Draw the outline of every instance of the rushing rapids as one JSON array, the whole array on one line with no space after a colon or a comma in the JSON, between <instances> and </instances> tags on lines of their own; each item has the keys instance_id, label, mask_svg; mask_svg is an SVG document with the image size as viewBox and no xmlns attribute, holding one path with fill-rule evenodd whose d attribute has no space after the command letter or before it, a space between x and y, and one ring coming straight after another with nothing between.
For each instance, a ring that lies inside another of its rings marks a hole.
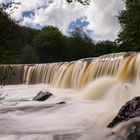
<instances>
[{"instance_id":1,"label":"rushing rapids","mask_svg":"<svg viewBox=\"0 0 140 140\"><path fill-rule=\"evenodd\" d=\"M21 140L25 139L36 140L88 140L93 140L93 138L97 140L126 140L128 136L132 136L130 131L127 136L128 129L133 129L140 121L139 117L129 121L121 123L113 128L107 128L108 124L113 120L122 106L128 101L139 95L140 97L140 89L139 85L140 77L140 54L135 52L131 52L127 53L121 53L105 55L97 58L91 58L70 62L41 64L27 65L23 64L15 65L0 65L0 84L6 86L1 86L0 93L0 139L5 140ZM51 95L47 100L39 101L34 100L37 94L45 92ZM126 139L122 138L125 134Z\"/></svg>"},{"instance_id":2,"label":"rushing rapids","mask_svg":"<svg viewBox=\"0 0 140 140\"><path fill-rule=\"evenodd\" d=\"M138 78L140 73L139 70L140 65L139 64L140 54L135 52L131 52L127 53L126 52L122 53L110 54L96 58L82 59L77 61L69 62L52 63L42 64L37 64L29 65L25 64L21 65L0 65L0 84L8 85L11 84L35 84L44 83L49 84L55 87L66 88L77 88L85 86L88 83L100 77L105 76L117 77L119 79L123 81L132 81L137 78Z\"/></svg>"}]
</instances>

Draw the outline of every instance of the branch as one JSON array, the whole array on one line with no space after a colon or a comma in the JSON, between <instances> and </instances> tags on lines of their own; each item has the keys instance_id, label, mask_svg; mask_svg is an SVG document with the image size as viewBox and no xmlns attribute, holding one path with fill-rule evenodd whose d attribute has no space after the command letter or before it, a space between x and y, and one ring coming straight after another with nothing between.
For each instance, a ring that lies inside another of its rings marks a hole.
<instances>
[{"instance_id":1,"label":"branch","mask_svg":"<svg viewBox=\"0 0 140 140\"><path fill-rule=\"evenodd\" d=\"M82 4L83 5L89 5L90 4L90 0L65 0L69 3L72 4L76 2L76 1Z\"/></svg>"},{"instance_id":2,"label":"branch","mask_svg":"<svg viewBox=\"0 0 140 140\"><path fill-rule=\"evenodd\" d=\"M22 4L19 2L15 2L11 0L10 2L6 3L0 3L0 10L5 10L10 9L11 12L13 9L17 9L18 7L18 5ZM12 8L12 9L11 10L11 8Z\"/></svg>"}]
</instances>

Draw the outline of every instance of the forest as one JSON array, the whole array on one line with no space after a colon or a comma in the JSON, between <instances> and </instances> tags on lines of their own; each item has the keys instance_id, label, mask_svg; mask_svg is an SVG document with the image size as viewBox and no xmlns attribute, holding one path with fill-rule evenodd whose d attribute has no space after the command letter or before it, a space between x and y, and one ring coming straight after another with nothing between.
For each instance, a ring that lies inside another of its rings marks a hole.
<instances>
[{"instance_id":1,"label":"forest","mask_svg":"<svg viewBox=\"0 0 140 140\"><path fill-rule=\"evenodd\" d=\"M124 0L126 8L119 13L118 20L121 26L121 29L118 36L114 42L107 40L98 42L94 42L82 29L76 27L69 37L65 35L56 27L50 26L46 26L41 29L34 29L24 26L19 25L18 22L11 18L4 10L9 6L1 4L0 7L0 64L4 64L33 63L47 63L51 62L70 61L80 59L80 58L95 57L106 54L119 52L126 51L140 51L140 0Z\"/></svg>"}]
</instances>

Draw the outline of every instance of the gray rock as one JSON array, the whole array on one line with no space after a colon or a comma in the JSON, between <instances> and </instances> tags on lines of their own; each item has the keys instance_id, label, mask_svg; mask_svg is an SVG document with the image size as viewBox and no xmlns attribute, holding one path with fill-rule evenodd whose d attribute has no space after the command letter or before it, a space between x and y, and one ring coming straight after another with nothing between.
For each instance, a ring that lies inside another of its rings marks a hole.
<instances>
[{"instance_id":1,"label":"gray rock","mask_svg":"<svg viewBox=\"0 0 140 140\"><path fill-rule=\"evenodd\" d=\"M124 122L118 125L114 128L114 132L118 134L119 136L123 137L124 140L140 140L140 117L136 117L132 119L131 119L126 122Z\"/></svg>"},{"instance_id":2,"label":"gray rock","mask_svg":"<svg viewBox=\"0 0 140 140\"><path fill-rule=\"evenodd\" d=\"M122 107L119 111L117 116L115 117L111 123L109 123L108 127L112 127L111 128L115 126L119 123L124 122L122 121L127 121L132 118L140 116L140 97L137 97L133 98L133 99L129 101L123 106Z\"/></svg>"},{"instance_id":3,"label":"gray rock","mask_svg":"<svg viewBox=\"0 0 140 140\"><path fill-rule=\"evenodd\" d=\"M45 101L46 100L53 95L53 94L47 91L48 92L44 92L40 91L33 99L35 101Z\"/></svg>"}]
</instances>

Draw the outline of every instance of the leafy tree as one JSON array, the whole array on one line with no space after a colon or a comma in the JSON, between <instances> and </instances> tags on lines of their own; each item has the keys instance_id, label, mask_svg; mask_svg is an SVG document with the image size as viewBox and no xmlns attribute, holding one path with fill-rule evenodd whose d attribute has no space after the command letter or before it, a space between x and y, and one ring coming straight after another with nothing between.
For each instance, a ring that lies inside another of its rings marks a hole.
<instances>
[{"instance_id":1,"label":"leafy tree","mask_svg":"<svg viewBox=\"0 0 140 140\"><path fill-rule=\"evenodd\" d=\"M95 49L95 55L98 56L106 54L113 53L114 50L117 46L115 42L113 42L106 40L107 41L102 41L97 43Z\"/></svg>"},{"instance_id":2,"label":"leafy tree","mask_svg":"<svg viewBox=\"0 0 140 140\"><path fill-rule=\"evenodd\" d=\"M95 44L94 43L84 31L80 28L75 28L70 37L68 37L64 35L60 32L58 28L52 26L48 26L43 28L40 30L33 29L25 27L26 26L21 26L16 22L12 19L10 17L7 13L4 12L4 9L11 7L11 4L8 5L2 5L0 9L0 63L35 63L37 62L42 63L58 61L67 61L74 60L87 57L92 57L101 55L114 52L130 50L135 46L135 49L138 50L139 48L138 46L139 42L138 37L139 39L139 27L136 21L139 19L139 18L133 22L135 26L130 30L134 29L135 32L133 32L135 36L130 36L131 32L129 33L131 25L133 25L132 23L128 24L126 19L131 17L132 19L130 12L128 15L126 14L128 17L123 16L123 13L125 13L127 9L122 12L119 17L121 25L123 30L121 31L119 35L119 40L120 44L118 48L115 42L105 41L99 42ZM129 47L124 47L127 43Z\"/></svg>"},{"instance_id":3,"label":"leafy tree","mask_svg":"<svg viewBox=\"0 0 140 140\"><path fill-rule=\"evenodd\" d=\"M37 63L38 61L38 55L36 53L35 49L32 47L28 45L25 47L24 47L20 56L20 63L30 63L28 64L33 63Z\"/></svg>"},{"instance_id":4,"label":"leafy tree","mask_svg":"<svg viewBox=\"0 0 140 140\"><path fill-rule=\"evenodd\" d=\"M122 28L122 29L119 34L118 37L118 41L120 45L120 47L118 49L127 51L134 50L140 51L140 0L124 0L126 7L126 9L121 12L118 18L121 26Z\"/></svg>"},{"instance_id":5,"label":"leafy tree","mask_svg":"<svg viewBox=\"0 0 140 140\"><path fill-rule=\"evenodd\" d=\"M12 3L8 3L6 4L1 4L0 7L0 63L19 63L20 54L21 54L23 48L32 41L32 39L37 32L36 30L32 29L22 26L18 25L18 23L9 16L4 10L10 7L11 7Z\"/></svg>"},{"instance_id":6,"label":"leafy tree","mask_svg":"<svg viewBox=\"0 0 140 140\"><path fill-rule=\"evenodd\" d=\"M48 26L41 29L41 30L35 37L33 40L33 44L32 44L33 46L37 51L39 55L39 61L42 62L48 62L61 61L65 59L65 39L64 35L60 32L58 28L52 26Z\"/></svg>"},{"instance_id":7,"label":"leafy tree","mask_svg":"<svg viewBox=\"0 0 140 140\"><path fill-rule=\"evenodd\" d=\"M0 23L0 59L3 60L3 63L9 59L8 56L9 58L13 50L11 47L15 44L12 42L10 42L14 39L15 41L13 34L15 31L15 26L16 26L14 22L14 21L11 20L6 13L1 10L0 11L0 20L1 18ZM12 36L10 36L10 33L12 33ZM15 49L14 51L16 51ZM10 44L12 45L9 45Z\"/></svg>"},{"instance_id":8,"label":"leafy tree","mask_svg":"<svg viewBox=\"0 0 140 140\"><path fill-rule=\"evenodd\" d=\"M75 30L73 32L71 37L69 37L67 45L68 51L69 60L73 60L81 58L89 57L94 56L94 50L95 46L93 41L89 38L81 28L75 28Z\"/></svg>"}]
</instances>

